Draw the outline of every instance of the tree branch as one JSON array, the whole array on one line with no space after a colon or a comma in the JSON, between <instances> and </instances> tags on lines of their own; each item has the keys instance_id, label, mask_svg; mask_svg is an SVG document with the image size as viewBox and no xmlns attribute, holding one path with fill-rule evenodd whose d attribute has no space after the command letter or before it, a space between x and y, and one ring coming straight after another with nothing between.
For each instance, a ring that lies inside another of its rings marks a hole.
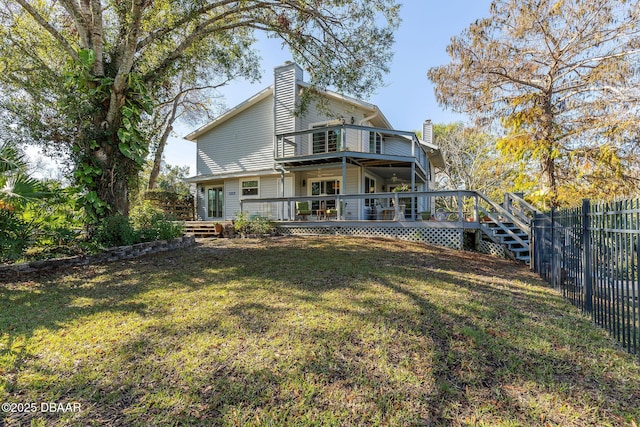
<instances>
[{"instance_id":1,"label":"tree branch","mask_svg":"<svg viewBox=\"0 0 640 427\"><path fill-rule=\"evenodd\" d=\"M111 98L109 108L105 120L111 126L122 105L120 104L125 100L122 98L126 83L127 77L131 71L136 52L137 40L141 23L142 12L146 4L146 0L133 0L130 17L130 30L123 48L122 56L119 59L118 70L114 79L113 88L111 92Z\"/></svg>"},{"instance_id":2,"label":"tree branch","mask_svg":"<svg viewBox=\"0 0 640 427\"><path fill-rule=\"evenodd\" d=\"M38 24L53 36L55 40L57 40L60 45L71 57L76 62L79 58L77 52L73 48L63 36L28 3L24 0L14 0L26 11L35 19Z\"/></svg>"},{"instance_id":3,"label":"tree branch","mask_svg":"<svg viewBox=\"0 0 640 427\"><path fill-rule=\"evenodd\" d=\"M162 37L176 30L185 24L193 21L199 17L218 7L224 6L228 4L236 2L238 0L225 0L208 4L186 15L181 19L177 20L173 25L164 27L151 33L138 43L138 48L141 50Z\"/></svg>"},{"instance_id":4,"label":"tree branch","mask_svg":"<svg viewBox=\"0 0 640 427\"><path fill-rule=\"evenodd\" d=\"M92 20L93 24L91 34L91 46L95 53L96 61L94 65L94 74L97 76L104 76L103 53L103 23L102 8L100 0L91 0L91 6Z\"/></svg>"}]
</instances>

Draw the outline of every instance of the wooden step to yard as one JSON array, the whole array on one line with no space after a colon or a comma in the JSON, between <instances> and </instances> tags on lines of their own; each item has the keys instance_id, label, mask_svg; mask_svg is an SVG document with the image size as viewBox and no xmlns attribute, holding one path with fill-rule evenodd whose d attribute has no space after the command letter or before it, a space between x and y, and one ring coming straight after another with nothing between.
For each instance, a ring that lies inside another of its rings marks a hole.
<instances>
[{"instance_id":1,"label":"wooden step to yard","mask_svg":"<svg viewBox=\"0 0 640 427\"><path fill-rule=\"evenodd\" d=\"M216 221L184 221L184 233L187 235L193 235L197 237L216 237L221 235L221 233L216 233L215 228Z\"/></svg>"}]
</instances>

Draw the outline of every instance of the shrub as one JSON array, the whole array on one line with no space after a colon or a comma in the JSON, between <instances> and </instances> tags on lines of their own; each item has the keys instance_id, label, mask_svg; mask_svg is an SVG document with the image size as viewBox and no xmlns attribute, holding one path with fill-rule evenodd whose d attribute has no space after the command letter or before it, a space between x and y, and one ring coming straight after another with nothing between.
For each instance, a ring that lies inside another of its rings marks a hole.
<instances>
[{"instance_id":1,"label":"shrub","mask_svg":"<svg viewBox=\"0 0 640 427\"><path fill-rule=\"evenodd\" d=\"M275 224L266 218L257 216L258 217L250 218L246 212L239 212L234 221L234 228L237 233L248 234L271 234L275 229Z\"/></svg>"},{"instance_id":2,"label":"shrub","mask_svg":"<svg viewBox=\"0 0 640 427\"><path fill-rule=\"evenodd\" d=\"M154 229L157 233L157 239L162 240L170 240L175 238L180 237L184 234L184 226L182 223L169 221L170 220L161 220L155 223Z\"/></svg>"},{"instance_id":3,"label":"shrub","mask_svg":"<svg viewBox=\"0 0 640 427\"><path fill-rule=\"evenodd\" d=\"M137 243L140 241L140 235L134 228L128 217L119 214L117 215L105 218L98 227L95 234L95 239L97 243L105 247L109 247L129 245Z\"/></svg>"},{"instance_id":4,"label":"shrub","mask_svg":"<svg viewBox=\"0 0 640 427\"><path fill-rule=\"evenodd\" d=\"M0 262L14 261L20 258L31 243L33 231L32 224L25 221L13 210L0 208Z\"/></svg>"},{"instance_id":5,"label":"shrub","mask_svg":"<svg viewBox=\"0 0 640 427\"><path fill-rule=\"evenodd\" d=\"M134 227L139 233L142 241L165 240L170 240L183 235L184 228L183 224L173 221L171 217L165 214L160 208L156 207L149 201L145 201L131 210L131 219Z\"/></svg>"},{"instance_id":6,"label":"shrub","mask_svg":"<svg viewBox=\"0 0 640 427\"><path fill-rule=\"evenodd\" d=\"M245 212L237 213L233 223L234 229L236 233L247 234L249 233L249 215Z\"/></svg>"},{"instance_id":7,"label":"shrub","mask_svg":"<svg viewBox=\"0 0 640 427\"><path fill-rule=\"evenodd\" d=\"M269 234L273 233L275 229L275 225L270 221L266 218L262 217L256 217L250 221L250 234Z\"/></svg>"}]
</instances>

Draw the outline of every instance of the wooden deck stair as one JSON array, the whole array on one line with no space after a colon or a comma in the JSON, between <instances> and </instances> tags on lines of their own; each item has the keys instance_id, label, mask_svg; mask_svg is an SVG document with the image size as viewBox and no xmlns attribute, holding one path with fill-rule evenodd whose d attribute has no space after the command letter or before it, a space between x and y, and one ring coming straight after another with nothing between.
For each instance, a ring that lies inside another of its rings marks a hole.
<instances>
[{"instance_id":1,"label":"wooden deck stair","mask_svg":"<svg viewBox=\"0 0 640 427\"><path fill-rule=\"evenodd\" d=\"M509 222L504 222L500 223L509 231L505 231L503 228L492 222L490 222L482 226L482 229L485 235L491 240L504 246L508 253L509 253L517 260L523 261L528 265L530 261L530 237L528 232L524 231L514 224Z\"/></svg>"},{"instance_id":2,"label":"wooden deck stair","mask_svg":"<svg viewBox=\"0 0 640 427\"><path fill-rule=\"evenodd\" d=\"M505 195L505 201L503 205L498 205L485 198L485 201L489 203L493 211L491 212L479 208L489 220L481 225L481 229L485 238L503 246L505 249L514 259L522 261L529 265L531 261L531 242L530 238L531 234L531 219L537 211L534 207L527 203L520 195L509 193Z\"/></svg>"},{"instance_id":3,"label":"wooden deck stair","mask_svg":"<svg viewBox=\"0 0 640 427\"><path fill-rule=\"evenodd\" d=\"M216 237L220 235L215 231L215 221L184 221L184 231L185 235L193 235L196 237Z\"/></svg>"}]
</instances>

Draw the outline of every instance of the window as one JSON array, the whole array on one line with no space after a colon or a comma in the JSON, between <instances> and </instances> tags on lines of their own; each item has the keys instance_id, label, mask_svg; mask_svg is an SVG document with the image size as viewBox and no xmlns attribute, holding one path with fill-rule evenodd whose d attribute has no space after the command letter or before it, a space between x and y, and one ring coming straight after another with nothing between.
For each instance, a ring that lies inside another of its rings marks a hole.
<instances>
[{"instance_id":1,"label":"window","mask_svg":"<svg viewBox=\"0 0 640 427\"><path fill-rule=\"evenodd\" d=\"M312 195L331 195L340 194L340 180L333 180L317 181L313 181L311 184L311 191Z\"/></svg>"},{"instance_id":2,"label":"window","mask_svg":"<svg viewBox=\"0 0 640 427\"><path fill-rule=\"evenodd\" d=\"M370 153L381 154L382 136L382 135L376 132L369 132L369 151Z\"/></svg>"},{"instance_id":3,"label":"window","mask_svg":"<svg viewBox=\"0 0 640 427\"><path fill-rule=\"evenodd\" d=\"M375 193L376 191L376 184L375 179L365 176L365 181L364 179L365 185L364 191L366 194ZM375 206L375 199L365 199L365 206Z\"/></svg>"},{"instance_id":4,"label":"window","mask_svg":"<svg viewBox=\"0 0 640 427\"><path fill-rule=\"evenodd\" d=\"M311 195L315 196L334 195L340 194L340 180L334 179L322 180L312 181L310 185L311 189ZM335 199L322 200L324 201L316 200L312 201L312 210L325 209L332 209L336 207L335 203Z\"/></svg>"},{"instance_id":5,"label":"window","mask_svg":"<svg viewBox=\"0 0 640 427\"><path fill-rule=\"evenodd\" d=\"M330 152L336 152L339 145L341 141L341 135L340 130L335 130L331 129L322 131L314 132L312 136L312 150L313 154L323 153ZM319 127L313 127L316 128L321 128Z\"/></svg>"},{"instance_id":6,"label":"window","mask_svg":"<svg viewBox=\"0 0 640 427\"><path fill-rule=\"evenodd\" d=\"M258 196L259 194L259 181L257 180L245 180L241 181L241 186L242 196Z\"/></svg>"}]
</instances>

